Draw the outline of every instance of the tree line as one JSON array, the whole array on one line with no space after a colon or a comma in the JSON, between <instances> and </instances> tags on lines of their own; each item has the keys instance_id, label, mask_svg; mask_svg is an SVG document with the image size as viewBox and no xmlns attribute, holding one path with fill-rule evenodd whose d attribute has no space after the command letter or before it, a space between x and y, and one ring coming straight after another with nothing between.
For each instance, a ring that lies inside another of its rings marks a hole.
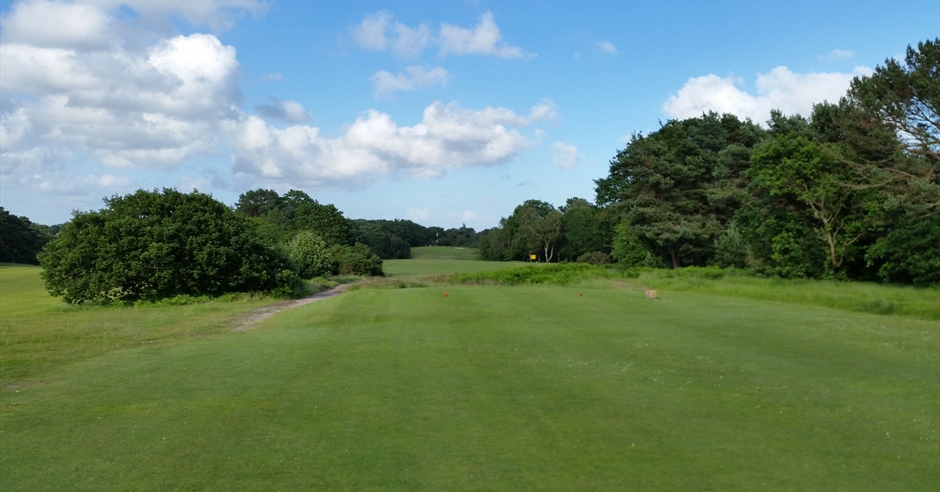
<instances>
[{"instance_id":1,"label":"tree line","mask_svg":"<svg viewBox=\"0 0 940 492\"><path fill-rule=\"evenodd\" d=\"M216 295L228 292L263 291L295 296L303 290L302 280L325 275L382 275L382 259L410 258L410 248L428 245L478 247L483 259L500 261L537 259L542 262L616 263L620 268L706 266L747 268L761 274L786 278L838 278L924 284L940 281L940 39L908 47L904 61L889 59L870 76L856 77L838 103L817 103L808 117L773 112L765 127L729 114L706 113L699 117L669 121L648 135L636 134L610 162L608 175L595 181L595 203L576 197L557 207L541 200L527 200L491 229L426 227L408 220L350 220L334 206L321 204L302 191L253 190L242 194L232 208L203 193L163 189L107 198L104 210L75 213L71 221L60 226L40 226L0 208L0 262L40 263L48 290L72 303L152 300L181 295Z\"/></svg>"},{"instance_id":2,"label":"tree line","mask_svg":"<svg viewBox=\"0 0 940 492\"><path fill-rule=\"evenodd\" d=\"M783 278L838 278L924 284L940 282L940 69L940 41L934 39L908 48L904 61L889 59L870 76L856 77L840 102L815 104L811 116L786 115L774 110L765 128L729 114L705 113L701 117L668 121L649 135L635 134L610 163L609 175L595 181L595 204L574 197L560 207L536 200L525 201L495 228L480 232L480 249L484 259L519 260L534 255L541 261L617 262L621 267L733 266Z\"/></svg>"}]
</instances>

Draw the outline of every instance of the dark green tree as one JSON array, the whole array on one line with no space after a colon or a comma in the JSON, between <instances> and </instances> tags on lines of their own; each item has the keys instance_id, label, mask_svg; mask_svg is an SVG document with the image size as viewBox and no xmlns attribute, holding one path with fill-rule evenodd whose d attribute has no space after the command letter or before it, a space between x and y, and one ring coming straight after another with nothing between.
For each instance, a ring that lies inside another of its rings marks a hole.
<instances>
[{"instance_id":1,"label":"dark green tree","mask_svg":"<svg viewBox=\"0 0 940 492\"><path fill-rule=\"evenodd\" d=\"M14 216L0 206L0 262L28 264L38 264L37 254L41 251L45 243L52 238L51 232L46 232L46 227L33 224L28 218Z\"/></svg>"},{"instance_id":2,"label":"dark green tree","mask_svg":"<svg viewBox=\"0 0 940 492\"><path fill-rule=\"evenodd\" d=\"M635 135L627 146L611 163L609 176L596 181L597 203L609 206L623 215L651 253L662 258L675 268L686 265L707 265L714 253L714 241L729 224L740 203L743 192L743 173L747 169L750 151L764 135L764 131L749 121L742 122L733 115L709 113L697 118L670 121L648 136Z\"/></svg>"},{"instance_id":3,"label":"dark green tree","mask_svg":"<svg viewBox=\"0 0 940 492\"><path fill-rule=\"evenodd\" d=\"M61 296L69 303L155 300L181 295L218 295L230 292L266 291L284 295L296 294L301 287L292 262L285 251L272 248L263 243L251 219L234 211L208 195L196 192L185 194L172 189L145 191L105 199L106 207L98 211L76 212L73 218L46 247L39 258L46 287L52 295Z\"/></svg>"}]
</instances>

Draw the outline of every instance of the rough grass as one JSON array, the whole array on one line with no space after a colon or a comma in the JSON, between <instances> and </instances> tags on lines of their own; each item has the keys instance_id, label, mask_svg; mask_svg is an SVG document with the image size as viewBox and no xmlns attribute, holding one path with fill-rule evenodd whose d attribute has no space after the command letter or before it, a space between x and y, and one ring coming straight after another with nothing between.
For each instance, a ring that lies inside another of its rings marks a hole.
<instances>
[{"instance_id":1,"label":"rough grass","mask_svg":"<svg viewBox=\"0 0 940 492\"><path fill-rule=\"evenodd\" d=\"M252 331L170 346L128 348L49 372L46 383L2 393L0 490L771 490L935 491L940 481L940 331L935 322L689 292L674 292L660 300L646 300L640 292L607 289L587 290L554 286L448 286L443 288L363 290L278 314Z\"/></svg>"},{"instance_id":2,"label":"rough grass","mask_svg":"<svg viewBox=\"0 0 940 492\"><path fill-rule=\"evenodd\" d=\"M820 280L793 280L758 278L739 271L710 268L685 268L676 270L643 270L639 275L639 283L651 288L675 291L691 291L828 307L878 314L889 314L919 317L925 319L940 319L940 287L925 288L921 287L887 285L864 282L843 282Z\"/></svg>"},{"instance_id":3,"label":"rough grass","mask_svg":"<svg viewBox=\"0 0 940 492\"><path fill-rule=\"evenodd\" d=\"M197 302L165 302L132 307L72 306L48 295L39 276L39 267L2 265L0 269L0 387L26 384L39 378L49 370L98 356L122 348L173 344L223 334L231 330L229 319L240 314L273 301L268 298L247 295L231 296L223 300L201 300Z\"/></svg>"},{"instance_id":4,"label":"rough grass","mask_svg":"<svg viewBox=\"0 0 940 492\"><path fill-rule=\"evenodd\" d=\"M487 284L491 283L507 285L534 284L544 284L567 285L597 278L607 278L611 276L603 266L580 263L572 263L570 264L556 264L532 265L515 268L474 273L457 274L449 277L450 282L461 284Z\"/></svg>"}]
</instances>

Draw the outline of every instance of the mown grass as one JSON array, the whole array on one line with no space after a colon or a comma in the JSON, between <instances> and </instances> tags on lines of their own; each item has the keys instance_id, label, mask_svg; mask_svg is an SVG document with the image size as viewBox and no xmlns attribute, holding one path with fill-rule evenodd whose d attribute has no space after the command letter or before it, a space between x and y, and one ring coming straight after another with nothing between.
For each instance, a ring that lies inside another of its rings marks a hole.
<instances>
[{"instance_id":1,"label":"mown grass","mask_svg":"<svg viewBox=\"0 0 940 492\"><path fill-rule=\"evenodd\" d=\"M405 279L432 275L477 272L517 267L526 263L520 262L496 262L480 260L476 249L435 246L433 247L420 247L412 248L412 258L405 260L384 260L383 269L388 277Z\"/></svg>"},{"instance_id":2,"label":"mown grass","mask_svg":"<svg viewBox=\"0 0 940 492\"><path fill-rule=\"evenodd\" d=\"M239 314L269 303L272 299L245 295L222 300L207 300L179 305L169 302L147 306L127 307L70 306L47 293L40 278L39 267L4 265L0 267L0 388L23 385L42 377L49 370L98 356L122 348L171 344L218 335L231 331L230 319Z\"/></svg>"},{"instance_id":3,"label":"mown grass","mask_svg":"<svg viewBox=\"0 0 940 492\"><path fill-rule=\"evenodd\" d=\"M62 368L46 383L3 394L0 490L480 490L936 490L940 475L940 329L935 322L678 291L661 300L645 300L640 292L604 289L551 286L452 286L417 289L363 290L279 314L252 331L185 344L122 350Z\"/></svg>"},{"instance_id":4,"label":"mown grass","mask_svg":"<svg viewBox=\"0 0 940 492\"><path fill-rule=\"evenodd\" d=\"M759 278L730 270L686 268L675 270L642 270L638 279L641 284L651 288L674 291L690 291L827 307L879 314L889 314L920 317L926 319L940 319L940 286L922 287L887 285L863 282L842 282L822 280L799 280Z\"/></svg>"},{"instance_id":5,"label":"mown grass","mask_svg":"<svg viewBox=\"0 0 940 492\"><path fill-rule=\"evenodd\" d=\"M418 260L480 260L479 250L475 248L454 247L444 246L431 246L427 247L415 247L411 248L411 259Z\"/></svg>"}]
</instances>

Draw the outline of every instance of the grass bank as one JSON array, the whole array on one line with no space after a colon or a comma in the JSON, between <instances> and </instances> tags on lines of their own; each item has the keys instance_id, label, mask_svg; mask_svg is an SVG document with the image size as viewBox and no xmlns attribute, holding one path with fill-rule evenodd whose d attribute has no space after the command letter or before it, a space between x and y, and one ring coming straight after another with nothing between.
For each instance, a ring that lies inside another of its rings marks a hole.
<instances>
[{"instance_id":1,"label":"grass bank","mask_svg":"<svg viewBox=\"0 0 940 492\"><path fill-rule=\"evenodd\" d=\"M690 267L676 270L641 270L638 280L641 284L650 288L673 291L689 291L828 307L877 314L890 314L916 317L935 320L940 318L940 287L927 288L879 284L864 282L842 282L822 280L776 279L760 278L729 270Z\"/></svg>"}]
</instances>

